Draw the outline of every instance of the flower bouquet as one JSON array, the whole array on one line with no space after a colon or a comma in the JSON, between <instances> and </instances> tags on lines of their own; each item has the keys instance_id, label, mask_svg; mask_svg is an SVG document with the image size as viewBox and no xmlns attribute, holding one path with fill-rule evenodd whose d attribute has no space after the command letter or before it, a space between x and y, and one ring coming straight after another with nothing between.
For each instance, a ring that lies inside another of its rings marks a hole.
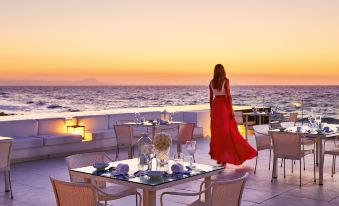
<instances>
[{"instance_id":1,"label":"flower bouquet","mask_svg":"<svg viewBox=\"0 0 339 206\"><path fill-rule=\"evenodd\" d=\"M169 160L169 153L172 142L172 139L170 135L162 132L155 135L153 142L155 150L157 162L158 165L161 166L167 165Z\"/></svg>"}]
</instances>

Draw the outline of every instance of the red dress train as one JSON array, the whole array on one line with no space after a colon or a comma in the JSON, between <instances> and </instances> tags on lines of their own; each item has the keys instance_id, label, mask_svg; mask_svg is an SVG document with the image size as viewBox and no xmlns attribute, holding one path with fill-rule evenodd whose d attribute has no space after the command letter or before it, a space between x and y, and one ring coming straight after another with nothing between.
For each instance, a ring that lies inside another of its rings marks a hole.
<instances>
[{"instance_id":1,"label":"red dress train","mask_svg":"<svg viewBox=\"0 0 339 206\"><path fill-rule=\"evenodd\" d=\"M232 164L237 165L241 165L245 160L251 159L257 155L257 151L245 140L239 132L237 126L236 122L232 114L232 110L230 107L229 99L226 94L225 96L216 96L211 102L211 133L210 150L210 154L211 158L218 161Z\"/></svg>"}]
</instances>

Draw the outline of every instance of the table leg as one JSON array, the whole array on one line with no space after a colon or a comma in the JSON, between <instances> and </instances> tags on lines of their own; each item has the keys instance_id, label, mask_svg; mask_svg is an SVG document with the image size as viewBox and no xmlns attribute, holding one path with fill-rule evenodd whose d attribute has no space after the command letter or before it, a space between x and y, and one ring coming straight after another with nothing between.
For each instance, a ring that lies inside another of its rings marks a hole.
<instances>
[{"instance_id":1,"label":"table leg","mask_svg":"<svg viewBox=\"0 0 339 206\"><path fill-rule=\"evenodd\" d=\"M8 172L6 171L4 171L4 176L5 188L5 192L9 192L10 191L9 186L9 179Z\"/></svg>"},{"instance_id":2,"label":"table leg","mask_svg":"<svg viewBox=\"0 0 339 206\"><path fill-rule=\"evenodd\" d=\"M204 188L207 189L207 188L211 183L211 176L207 177L205 177L205 181ZM210 192L209 191L205 193L205 202L209 202L210 196Z\"/></svg>"},{"instance_id":3,"label":"table leg","mask_svg":"<svg viewBox=\"0 0 339 206\"><path fill-rule=\"evenodd\" d=\"M319 185L323 185L323 163L324 165L323 158L323 146L322 139L319 135L317 138L318 155L319 167Z\"/></svg>"},{"instance_id":4,"label":"table leg","mask_svg":"<svg viewBox=\"0 0 339 206\"><path fill-rule=\"evenodd\" d=\"M143 206L156 206L156 191L152 191L144 189L143 192Z\"/></svg>"}]
</instances>

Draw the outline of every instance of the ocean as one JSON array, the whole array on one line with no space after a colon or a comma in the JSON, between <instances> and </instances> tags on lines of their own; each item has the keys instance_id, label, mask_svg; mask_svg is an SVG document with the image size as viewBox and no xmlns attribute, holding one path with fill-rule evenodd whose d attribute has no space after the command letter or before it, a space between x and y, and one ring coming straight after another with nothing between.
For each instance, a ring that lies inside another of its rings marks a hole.
<instances>
[{"instance_id":1,"label":"ocean","mask_svg":"<svg viewBox=\"0 0 339 206\"><path fill-rule=\"evenodd\" d=\"M193 105L207 104L209 101L209 91L207 86L0 86L0 112L8 114L27 114L69 112L109 110L119 108L146 107ZM339 119L339 86L232 86L231 91L234 105L269 106L277 110L289 112L296 111L301 114L301 104L303 101L305 114L318 114L324 117L330 117Z\"/></svg>"}]
</instances>

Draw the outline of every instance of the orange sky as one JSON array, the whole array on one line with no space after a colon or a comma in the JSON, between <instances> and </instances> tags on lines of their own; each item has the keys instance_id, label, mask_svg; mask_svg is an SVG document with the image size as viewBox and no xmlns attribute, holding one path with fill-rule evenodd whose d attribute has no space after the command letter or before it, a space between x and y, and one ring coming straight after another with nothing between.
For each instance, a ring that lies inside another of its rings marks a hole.
<instances>
[{"instance_id":1,"label":"orange sky","mask_svg":"<svg viewBox=\"0 0 339 206\"><path fill-rule=\"evenodd\" d=\"M292 0L278 1L260 0L256 1L250 0L240 2L223 0L201 1L197 0L147 1L133 1L129 0L119 1L62 0L57 1L13 0L0 2L0 81L20 80L70 81L92 78L112 84L206 84L211 77L214 64L223 63L233 84L339 84L339 11L339 1L329 0L310 1L306 0Z\"/></svg>"}]
</instances>

